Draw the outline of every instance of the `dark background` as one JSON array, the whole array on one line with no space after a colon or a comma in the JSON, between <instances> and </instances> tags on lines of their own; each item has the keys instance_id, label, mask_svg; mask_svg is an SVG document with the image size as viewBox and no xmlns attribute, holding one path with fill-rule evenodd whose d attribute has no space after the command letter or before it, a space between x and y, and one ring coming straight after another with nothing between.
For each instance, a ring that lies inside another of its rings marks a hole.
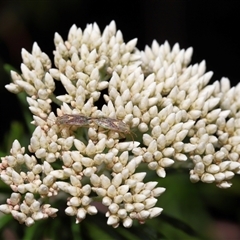
<instances>
[{"instance_id":1,"label":"dark background","mask_svg":"<svg viewBox=\"0 0 240 240\"><path fill-rule=\"evenodd\" d=\"M45 1L12 0L8 1L0 1L0 137L0 147L8 133L12 121L23 121L23 114L16 96L8 92L4 87L10 80L9 76L3 68L4 64L9 64L16 69L20 69L22 47L31 52L33 42L37 42L41 49L51 57L54 47L53 41L54 33L58 32L65 40L71 26L75 24L84 29L87 23L96 22L102 31L112 20L116 20L117 29L121 29L125 42L138 37L138 48L142 50L155 39L161 44L167 39L171 46L178 42L181 48L193 47L194 51L192 60L192 64L200 62L205 59L207 64L207 69L214 72L212 81L219 80L223 77L228 77L234 86L240 81L240 38L239 34L240 26L240 6L239 1L214 1L170 0L166 1L150 0L143 1L139 0L120 1L106 0L101 1L87 0L81 0L61 1L57 0ZM230 192L231 197L223 190L217 189L213 198L211 198L212 190L206 189L206 198L202 200L210 203L208 212L215 218L237 223L240 215L238 208L239 194L236 188ZM219 195L224 203L216 206ZM215 225L218 229L223 226ZM219 210L222 206L225 210ZM231 205L226 204L230 201Z\"/></svg>"}]
</instances>

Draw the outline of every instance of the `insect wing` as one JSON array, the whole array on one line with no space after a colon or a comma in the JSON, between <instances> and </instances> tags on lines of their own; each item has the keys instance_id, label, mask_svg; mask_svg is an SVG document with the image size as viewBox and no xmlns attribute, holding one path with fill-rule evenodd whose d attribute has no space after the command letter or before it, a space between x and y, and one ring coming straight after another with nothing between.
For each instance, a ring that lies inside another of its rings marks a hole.
<instances>
[{"instance_id":1,"label":"insect wing","mask_svg":"<svg viewBox=\"0 0 240 240\"><path fill-rule=\"evenodd\" d=\"M89 120L91 119L87 117L82 115L66 114L65 115L58 117L57 118L56 123L59 124L69 125L82 126L88 126L89 124Z\"/></svg>"},{"instance_id":2,"label":"insect wing","mask_svg":"<svg viewBox=\"0 0 240 240\"><path fill-rule=\"evenodd\" d=\"M119 120L115 119L113 122L114 126L115 125L119 132L128 133L130 132L130 130L129 126L125 123Z\"/></svg>"},{"instance_id":3,"label":"insect wing","mask_svg":"<svg viewBox=\"0 0 240 240\"><path fill-rule=\"evenodd\" d=\"M113 122L111 118L106 118L100 117L102 118L93 118L92 121L97 125L102 128L110 130L116 130L116 126Z\"/></svg>"},{"instance_id":4,"label":"insect wing","mask_svg":"<svg viewBox=\"0 0 240 240\"><path fill-rule=\"evenodd\" d=\"M92 122L93 122L100 127L103 128L113 131L115 131L121 133L130 134L133 141L134 141L134 138L130 129L129 125L120 120L111 118L107 118L102 117L98 118L92 118Z\"/></svg>"},{"instance_id":5,"label":"insect wing","mask_svg":"<svg viewBox=\"0 0 240 240\"><path fill-rule=\"evenodd\" d=\"M129 126L125 123L120 120L111 118L105 118L101 117L103 118L96 118L92 119L94 123L98 125L98 126L106 129L115 131L120 132L128 133L130 130Z\"/></svg>"}]
</instances>

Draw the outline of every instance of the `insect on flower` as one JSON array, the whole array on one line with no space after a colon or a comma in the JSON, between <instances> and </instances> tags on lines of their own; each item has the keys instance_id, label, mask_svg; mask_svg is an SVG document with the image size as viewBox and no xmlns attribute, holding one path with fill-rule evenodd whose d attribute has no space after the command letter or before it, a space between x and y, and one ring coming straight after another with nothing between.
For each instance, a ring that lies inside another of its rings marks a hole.
<instances>
[{"instance_id":1,"label":"insect on flower","mask_svg":"<svg viewBox=\"0 0 240 240\"><path fill-rule=\"evenodd\" d=\"M100 127L105 129L115 131L121 133L130 134L133 140L134 140L132 133L130 129L129 125L120 120L106 117L100 117L98 118L93 118L91 119L93 123L94 123Z\"/></svg>"},{"instance_id":2,"label":"insect on flower","mask_svg":"<svg viewBox=\"0 0 240 240\"><path fill-rule=\"evenodd\" d=\"M75 114L65 114L62 116L57 117L56 121L55 123L59 125L72 125L76 126L83 127L89 126L91 120L92 119L83 115Z\"/></svg>"}]
</instances>

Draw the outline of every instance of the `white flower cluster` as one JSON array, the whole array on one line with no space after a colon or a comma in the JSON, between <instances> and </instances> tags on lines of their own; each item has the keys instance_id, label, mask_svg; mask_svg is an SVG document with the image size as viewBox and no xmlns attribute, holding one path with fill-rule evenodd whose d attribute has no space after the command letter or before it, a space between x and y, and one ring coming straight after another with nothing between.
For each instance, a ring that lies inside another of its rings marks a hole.
<instances>
[{"instance_id":1,"label":"white flower cluster","mask_svg":"<svg viewBox=\"0 0 240 240\"><path fill-rule=\"evenodd\" d=\"M76 223L81 222L89 214L96 214L98 210L94 201L100 199L107 208L107 224L117 227L121 222L126 227L131 227L134 219L142 223L146 220L158 216L163 209L156 206L157 198L166 190L153 181L143 182L148 171L139 172L139 166L145 166L157 173L159 177L166 177L165 169L180 161L190 168L190 178L192 182L202 181L208 183L216 182L217 186L224 188L230 187L229 179L240 172L239 156L240 152L240 112L240 102L237 97L240 87L230 88L229 79L224 79L211 85L207 85L213 72L205 73L205 62L189 66L193 49L181 50L177 43L172 49L166 41L162 46L154 40L151 48L147 46L141 53L136 47L137 39L125 43L121 31L117 31L114 20L101 34L97 24L89 24L84 31L74 25L70 29L67 41L63 40L59 34L55 34L54 69L48 56L34 43L32 53L22 50L21 76L15 72L11 73L13 82L5 87L13 93L26 92L29 108L33 115L35 128L28 149L30 153L25 153L25 149L15 139L9 156L3 157L0 166L0 179L10 186L13 192L7 203L0 205L0 212L9 213L20 222L30 226L37 220L55 216L57 209L43 203L45 199L63 192L68 196L66 214L76 217ZM57 82L61 82L66 94L58 95ZM54 114L54 104L58 104L59 108Z\"/></svg>"}]
</instances>

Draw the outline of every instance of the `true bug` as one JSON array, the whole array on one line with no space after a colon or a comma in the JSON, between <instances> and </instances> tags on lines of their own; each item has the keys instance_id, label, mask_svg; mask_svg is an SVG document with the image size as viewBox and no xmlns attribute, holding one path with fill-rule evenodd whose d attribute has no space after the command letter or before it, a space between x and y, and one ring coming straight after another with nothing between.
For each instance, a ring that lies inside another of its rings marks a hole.
<instances>
[{"instance_id":1,"label":"true bug","mask_svg":"<svg viewBox=\"0 0 240 240\"><path fill-rule=\"evenodd\" d=\"M73 125L81 127L88 126L89 126L91 120L92 119L83 115L75 114L65 114L62 116L57 117L56 121L55 123L59 125Z\"/></svg>"},{"instance_id":2,"label":"true bug","mask_svg":"<svg viewBox=\"0 0 240 240\"><path fill-rule=\"evenodd\" d=\"M91 121L100 127L105 129L115 131L121 133L130 134L133 140L135 140L134 139L131 132L129 125L128 125L122 121L117 119L105 117L99 117L97 118L91 118Z\"/></svg>"}]
</instances>

